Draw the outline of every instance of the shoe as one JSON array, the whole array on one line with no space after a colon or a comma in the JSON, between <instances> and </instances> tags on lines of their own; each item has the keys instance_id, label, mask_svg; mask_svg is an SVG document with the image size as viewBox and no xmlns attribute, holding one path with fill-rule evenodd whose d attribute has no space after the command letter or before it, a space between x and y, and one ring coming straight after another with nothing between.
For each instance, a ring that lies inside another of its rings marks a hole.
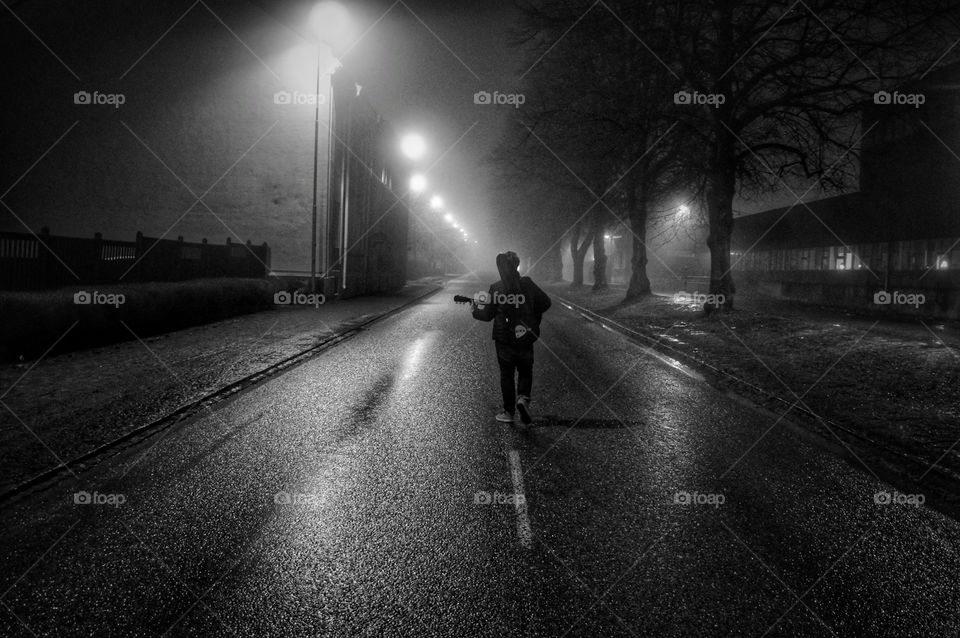
<instances>
[{"instance_id":1,"label":"shoe","mask_svg":"<svg viewBox=\"0 0 960 638\"><path fill-rule=\"evenodd\" d=\"M517 407L522 423L526 425L530 424L532 420L529 410L529 398L525 396L519 396L517 403Z\"/></svg>"},{"instance_id":2,"label":"shoe","mask_svg":"<svg viewBox=\"0 0 960 638\"><path fill-rule=\"evenodd\" d=\"M511 423L515 422L515 417L513 413L509 413L505 409L496 415L495 419L500 422Z\"/></svg>"}]
</instances>

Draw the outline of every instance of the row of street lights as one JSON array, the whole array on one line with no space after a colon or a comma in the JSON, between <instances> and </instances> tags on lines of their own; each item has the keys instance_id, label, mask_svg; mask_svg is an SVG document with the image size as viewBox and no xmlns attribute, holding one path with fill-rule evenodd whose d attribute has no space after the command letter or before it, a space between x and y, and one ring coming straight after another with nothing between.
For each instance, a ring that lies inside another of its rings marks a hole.
<instances>
[{"instance_id":1,"label":"row of street lights","mask_svg":"<svg viewBox=\"0 0 960 638\"><path fill-rule=\"evenodd\" d=\"M400 149L404 156L413 161L421 159L427 151L427 145L423 137L415 133L408 133L400 139ZM414 173L410 178L409 189L417 198L427 191L428 183L426 177L421 173ZM443 219L461 233L463 240L468 242L469 236L467 231L458 224L451 212L446 212ZM433 194L429 200L430 209L439 212L443 211L445 203L442 197L438 194Z\"/></svg>"}]
</instances>

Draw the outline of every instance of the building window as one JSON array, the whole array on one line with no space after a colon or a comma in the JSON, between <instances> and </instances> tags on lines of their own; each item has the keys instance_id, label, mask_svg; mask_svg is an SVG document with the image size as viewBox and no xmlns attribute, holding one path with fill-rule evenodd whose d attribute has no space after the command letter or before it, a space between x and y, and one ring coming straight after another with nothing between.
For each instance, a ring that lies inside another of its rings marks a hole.
<instances>
[{"instance_id":1,"label":"building window","mask_svg":"<svg viewBox=\"0 0 960 638\"><path fill-rule=\"evenodd\" d=\"M836 247L835 270L845 270L847 269L849 253L848 247L844 246Z\"/></svg>"},{"instance_id":2,"label":"building window","mask_svg":"<svg viewBox=\"0 0 960 638\"><path fill-rule=\"evenodd\" d=\"M854 249L853 268L856 269L861 270L865 268L870 268L870 245L866 244L856 246Z\"/></svg>"}]
</instances>

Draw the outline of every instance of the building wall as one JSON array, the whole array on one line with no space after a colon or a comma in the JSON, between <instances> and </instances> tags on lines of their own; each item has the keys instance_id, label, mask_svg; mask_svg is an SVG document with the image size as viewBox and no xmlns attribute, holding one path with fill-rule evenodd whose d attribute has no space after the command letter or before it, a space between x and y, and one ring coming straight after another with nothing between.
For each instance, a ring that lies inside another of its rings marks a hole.
<instances>
[{"instance_id":1,"label":"building wall","mask_svg":"<svg viewBox=\"0 0 960 638\"><path fill-rule=\"evenodd\" d=\"M865 133L861 157L861 192L785 209L770 211L735 220L733 261L738 283L762 292L787 298L901 313L960 317L960 97L955 88L960 77L960 67L955 66L933 74L918 84L900 89L900 93L923 94L922 106L865 103L862 124ZM921 306L876 303L874 295L885 292L922 295L925 303Z\"/></svg>"},{"instance_id":2,"label":"building wall","mask_svg":"<svg viewBox=\"0 0 960 638\"><path fill-rule=\"evenodd\" d=\"M3 199L13 211L0 210L0 229L37 232L44 225L54 234L86 237L100 231L105 238L132 240L138 230L149 236L200 240L269 243L274 270L309 270L313 159L314 109L310 104L277 104L277 92L305 96L316 91L317 49L250 3L210 0L206 6L189 2L135 3L107 0L96 2L34 0L16 4L17 15L51 48L52 53L6 11L1 19L6 97L3 106L1 182L4 190L24 175ZM320 108L320 211L326 210L329 107ZM121 106L74 103L75 92L123 95ZM322 99L329 100L330 73L335 63L327 50L320 55L325 74Z\"/></svg>"},{"instance_id":3,"label":"building wall","mask_svg":"<svg viewBox=\"0 0 960 638\"><path fill-rule=\"evenodd\" d=\"M327 278L324 291L336 291L345 296L393 290L403 285L406 281L409 204L396 193L407 181L399 162L397 137L391 126L379 116L351 75L342 69L334 75L333 129L335 133L331 156L332 160L331 183L325 253Z\"/></svg>"}]
</instances>

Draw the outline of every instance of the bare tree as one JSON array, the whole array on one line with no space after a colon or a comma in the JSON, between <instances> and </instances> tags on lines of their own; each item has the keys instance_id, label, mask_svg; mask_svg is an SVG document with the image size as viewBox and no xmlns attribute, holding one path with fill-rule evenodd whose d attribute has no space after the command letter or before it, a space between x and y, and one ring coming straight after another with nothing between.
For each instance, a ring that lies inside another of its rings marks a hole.
<instances>
[{"instance_id":1,"label":"bare tree","mask_svg":"<svg viewBox=\"0 0 960 638\"><path fill-rule=\"evenodd\" d=\"M711 255L711 292L725 296L725 305L732 308L735 286L731 272L730 243L733 225L733 202L736 192L759 192L776 189L794 190L812 182L827 190L846 187L856 170L854 149L860 136L856 117L860 104L880 89L918 77L946 55L957 37L960 4L946 0L812 0L791 3L768 0L711 0L700 3L678 2L661 5L657 20L635 25L640 39L648 39L665 65L681 82L675 101L687 107L678 117L685 133L700 141L704 152L691 158L693 167L703 171L709 228L708 244Z\"/></svg>"}]
</instances>

